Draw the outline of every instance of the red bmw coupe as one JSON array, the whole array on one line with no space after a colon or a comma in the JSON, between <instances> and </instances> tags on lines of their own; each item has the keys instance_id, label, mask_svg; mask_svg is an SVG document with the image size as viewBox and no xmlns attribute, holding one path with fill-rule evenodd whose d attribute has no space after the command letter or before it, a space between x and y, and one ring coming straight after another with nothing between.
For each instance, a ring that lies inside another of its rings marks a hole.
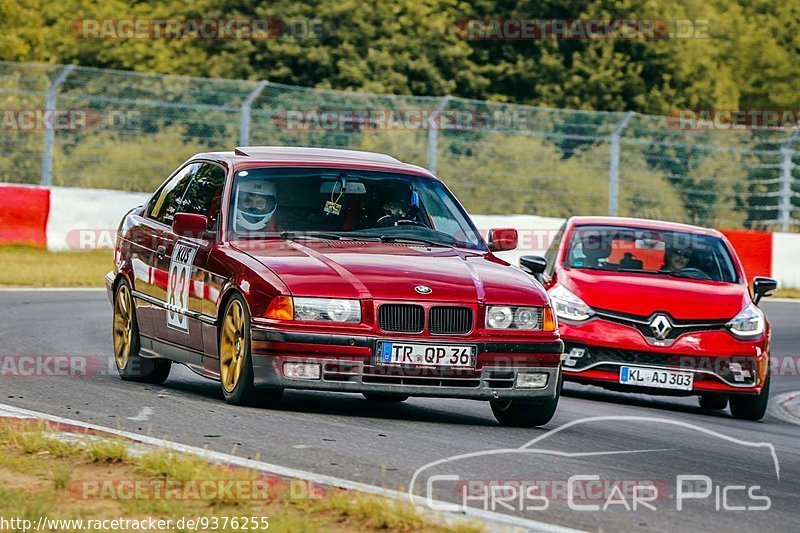
<instances>
[{"instance_id":1,"label":"red bmw coupe","mask_svg":"<svg viewBox=\"0 0 800 533\"><path fill-rule=\"evenodd\" d=\"M491 253L515 248L518 234L512 229L492 230L486 243L454 196L429 171L380 154L331 149L247 147L228 152L198 154L175 171L145 204L126 214L119 227L115 253L116 268L105 277L114 310L113 340L116 363L122 379L162 383L168 376L172 362L182 363L200 375L219 381L226 401L236 404L277 402L285 388L361 393L371 401L402 401L411 396L463 398L489 401L499 423L531 427L547 423L555 413L560 391L560 363L563 347L546 293L540 283Z\"/></svg>"},{"instance_id":2,"label":"red bmw coupe","mask_svg":"<svg viewBox=\"0 0 800 533\"><path fill-rule=\"evenodd\" d=\"M755 278L751 297L743 268L731 245L720 232L699 227L649 220L603 217L574 217L567 220L554 239L545 257L523 256L520 261L522 268L540 279L547 289L560 325L560 333L565 342L563 373L565 380L602 386L614 390L679 395L698 395L702 408L722 410L729 405L734 418L761 420L767 407L769 388L770 327L757 302L776 291L777 282L769 278Z\"/></svg>"}]
</instances>

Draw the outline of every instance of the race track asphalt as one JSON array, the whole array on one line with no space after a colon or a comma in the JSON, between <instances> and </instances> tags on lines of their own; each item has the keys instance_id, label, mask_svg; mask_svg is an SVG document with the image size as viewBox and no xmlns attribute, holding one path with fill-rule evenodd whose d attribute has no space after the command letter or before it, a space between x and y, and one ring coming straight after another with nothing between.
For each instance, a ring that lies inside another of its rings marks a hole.
<instances>
[{"instance_id":1,"label":"race track asphalt","mask_svg":"<svg viewBox=\"0 0 800 533\"><path fill-rule=\"evenodd\" d=\"M375 405L356 395L288 391L279 409L241 408L224 404L218 385L176 365L164 386L152 386L123 382L111 370L111 307L103 291L0 291L0 357L21 362L20 356L72 356L100 361L100 371L90 376L14 376L7 373L0 378L0 403L164 438L291 467L405 491L417 469L437 460L466 455L421 471L415 492L424 496L430 474L459 476L459 481L434 481L433 498L460 501L463 484L468 484L473 505L516 514L530 519L587 530L723 531L797 531L800 490L800 426L771 413L761 422L734 420L728 412L701 412L695 398L652 397L608 392L598 388L568 384L555 418L543 429L504 428L497 425L487 403L457 400L413 399L398 405ZM773 355L796 356L772 382L772 395L800 390L797 365L800 354L800 304L768 302L763 305L774 327ZM540 486L545 499L507 488L492 499L486 484L501 482L510 487L509 480ZM679 512L677 476L696 476L693 487L685 484ZM571 478L595 475L608 489L597 491L598 483ZM570 477L576 490L571 501L564 490ZM652 496L651 485L659 491L648 507L640 502ZM704 493L710 491L707 497L688 499L686 492ZM600 505L600 510L577 509L575 505ZM632 507L637 485L640 498L636 511ZM624 494L612 491L613 486L626 487ZM527 442L540 437L538 442L520 450ZM586 422L588 417L616 417Z\"/></svg>"}]
</instances>

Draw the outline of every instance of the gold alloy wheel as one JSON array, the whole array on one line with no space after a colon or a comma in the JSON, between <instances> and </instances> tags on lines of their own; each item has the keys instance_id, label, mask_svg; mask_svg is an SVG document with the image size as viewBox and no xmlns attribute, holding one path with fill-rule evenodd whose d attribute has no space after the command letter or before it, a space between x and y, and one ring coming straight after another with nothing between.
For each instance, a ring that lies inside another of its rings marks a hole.
<instances>
[{"instance_id":1,"label":"gold alloy wheel","mask_svg":"<svg viewBox=\"0 0 800 533\"><path fill-rule=\"evenodd\" d=\"M113 344L115 359L117 366L120 370L124 369L127 365L131 350L133 329L133 318L130 291L127 285L123 283L118 290L114 310L113 335Z\"/></svg>"},{"instance_id":2,"label":"gold alloy wheel","mask_svg":"<svg viewBox=\"0 0 800 533\"><path fill-rule=\"evenodd\" d=\"M223 323L223 329L220 344L220 371L222 384L226 392L231 393L235 388L240 378L245 361L246 339L246 332L245 315L240 300L233 299L228 308Z\"/></svg>"}]
</instances>

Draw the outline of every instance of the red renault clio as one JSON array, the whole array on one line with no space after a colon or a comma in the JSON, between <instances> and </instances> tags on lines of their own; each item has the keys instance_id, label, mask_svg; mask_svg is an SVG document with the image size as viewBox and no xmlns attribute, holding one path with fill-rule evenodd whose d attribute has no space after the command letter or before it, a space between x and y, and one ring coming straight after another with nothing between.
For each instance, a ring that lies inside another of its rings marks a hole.
<instances>
[{"instance_id":1,"label":"red renault clio","mask_svg":"<svg viewBox=\"0 0 800 533\"><path fill-rule=\"evenodd\" d=\"M608 217L574 217L567 220L554 239L545 258L525 255L519 260L523 269L538 277L547 287L565 345L563 370L564 380L601 386L612 390L677 395L698 395L702 408L722 410L729 405L734 418L761 420L767 407L769 388L770 327L757 302L775 291L778 282L769 278L755 278L752 297L740 262L727 238L713 229L649 220Z\"/></svg>"},{"instance_id":2,"label":"red renault clio","mask_svg":"<svg viewBox=\"0 0 800 533\"><path fill-rule=\"evenodd\" d=\"M124 216L117 235L116 267L105 279L114 310L113 338L116 363L122 379L155 382L166 380L172 363L181 363L205 377L219 381L224 398L234 404L278 402L285 388L361 393L370 401L397 402L413 396L488 400L498 421L506 425L530 426L546 424L556 411L560 388L560 364L563 347L545 290L534 279L493 255L494 251L513 249L518 239L515 229L493 230L485 242L455 197L429 171L386 155L345 150L307 148L247 147L233 151L197 154L174 172L146 203Z\"/></svg>"}]
</instances>

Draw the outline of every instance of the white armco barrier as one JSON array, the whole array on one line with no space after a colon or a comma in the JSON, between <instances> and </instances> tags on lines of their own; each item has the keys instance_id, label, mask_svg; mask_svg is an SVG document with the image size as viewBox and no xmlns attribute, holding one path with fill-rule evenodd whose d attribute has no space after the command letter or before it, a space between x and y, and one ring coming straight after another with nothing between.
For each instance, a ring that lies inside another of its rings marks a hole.
<instances>
[{"instance_id":1,"label":"white armco barrier","mask_svg":"<svg viewBox=\"0 0 800 533\"><path fill-rule=\"evenodd\" d=\"M106 190L51 187L50 209L47 225L47 247L52 250L113 248L115 232L121 219L129 210L146 202L151 194ZM513 228L519 231L519 247L513 251L496 253L511 264L517 265L520 255L544 255L564 219L529 215L472 215L472 220L485 238L491 228ZM771 245L764 246L762 253L770 255L763 258L771 271L759 275L770 275L777 278L783 288L800 288L800 234L772 233Z\"/></svg>"},{"instance_id":2,"label":"white armco barrier","mask_svg":"<svg viewBox=\"0 0 800 533\"><path fill-rule=\"evenodd\" d=\"M129 210L146 202L150 198L150 193L135 193L110 190L51 187L50 211L47 227L47 247L51 250L113 248L115 232L122 218Z\"/></svg>"},{"instance_id":3,"label":"white armco barrier","mask_svg":"<svg viewBox=\"0 0 800 533\"><path fill-rule=\"evenodd\" d=\"M779 281L779 287L788 288L800 288L800 234L788 233L773 233L772 261L772 275Z\"/></svg>"}]
</instances>

